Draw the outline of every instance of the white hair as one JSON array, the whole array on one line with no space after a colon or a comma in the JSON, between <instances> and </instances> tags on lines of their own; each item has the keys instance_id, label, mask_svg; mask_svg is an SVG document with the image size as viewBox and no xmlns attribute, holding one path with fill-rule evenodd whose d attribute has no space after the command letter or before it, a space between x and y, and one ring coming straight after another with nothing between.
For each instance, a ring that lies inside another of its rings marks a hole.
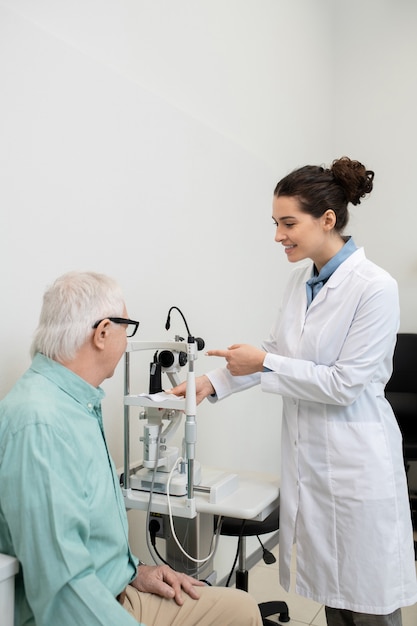
<instances>
[{"instance_id":1,"label":"white hair","mask_svg":"<svg viewBox=\"0 0 417 626\"><path fill-rule=\"evenodd\" d=\"M102 274L91 272L69 272L58 278L45 292L38 326L35 332L31 348L31 356L39 352L52 359L63 362L72 360L78 351L93 331L93 326L96 321L111 316L122 316L124 309L124 298L120 287L113 279Z\"/></svg>"}]
</instances>

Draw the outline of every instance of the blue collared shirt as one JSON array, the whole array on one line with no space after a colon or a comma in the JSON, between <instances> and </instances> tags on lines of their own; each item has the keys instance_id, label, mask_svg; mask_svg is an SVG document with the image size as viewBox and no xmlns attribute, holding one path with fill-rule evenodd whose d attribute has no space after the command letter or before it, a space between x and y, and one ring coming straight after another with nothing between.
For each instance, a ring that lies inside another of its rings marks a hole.
<instances>
[{"instance_id":1,"label":"blue collared shirt","mask_svg":"<svg viewBox=\"0 0 417 626\"><path fill-rule=\"evenodd\" d=\"M333 257L323 266L318 274L314 273L312 277L306 282L307 302L307 308L309 307L313 299L319 292L330 277L334 272L357 248L352 237L349 237L344 245L334 257ZM315 268L314 266L313 272L315 272Z\"/></svg>"},{"instance_id":2,"label":"blue collared shirt","mask_svg":"<svg viewBox=\"0 0 417 626\"><path fill-rule=\"evenodd\" d=\"M31 366L0 404L0 551L17 557L20 563L20 572L16 580L15 625L47 624L52 626L99 625L138 626L136 622L114 598L136 577L137 559L132 555L128 543L127 517L117 475L105 441L101 411L102 390L92 386L65 367L37 353Z\"/></svg>"}]
</instances>

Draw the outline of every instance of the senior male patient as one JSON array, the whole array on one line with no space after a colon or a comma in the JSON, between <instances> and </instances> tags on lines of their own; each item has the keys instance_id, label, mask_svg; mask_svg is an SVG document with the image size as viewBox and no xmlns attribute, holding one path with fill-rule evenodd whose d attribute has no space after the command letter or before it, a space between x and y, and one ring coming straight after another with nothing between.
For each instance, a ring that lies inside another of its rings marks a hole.
<instances>
[{"instance_id":1,"label":"senior male patient","mask_svg":"<svg viewBox=\"0 0 417 626\"><path fill-rule=\"evenodd\" d=\"M168 567L143 565L131 552L128 542L127 518L117 477L107 446L103 429L101 402L104 394L99 385L112 375L126 347L126 336L133 336L139 323L129 320L120 287L109 277L91 272L71 272L59 278L45 293L40 318L31 349L33 360L31 366L0 403L0 552L18 557L21 570L16 581L15 624L25 626L129 626L139 622L149 626L194 626L261 625L262 621L255 601L246 592L208 586Z\"/></svg>"}]
</instances>

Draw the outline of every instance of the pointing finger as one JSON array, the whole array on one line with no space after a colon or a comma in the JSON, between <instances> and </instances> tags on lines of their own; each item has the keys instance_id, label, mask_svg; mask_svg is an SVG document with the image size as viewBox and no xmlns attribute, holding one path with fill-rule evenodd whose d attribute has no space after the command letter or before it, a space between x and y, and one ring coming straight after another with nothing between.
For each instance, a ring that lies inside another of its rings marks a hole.
<instances>
[{"instance_id":1,"label":"pointing finger","mask_svg":"<svg viewBox=\"0 0 417 626\"><path fill-rule=\"evenodd\" d=\"M226 358L228 350L210 350L206 352L207 357L208 356L215 356L222 357Z\"/></svg>"}]
</instances>

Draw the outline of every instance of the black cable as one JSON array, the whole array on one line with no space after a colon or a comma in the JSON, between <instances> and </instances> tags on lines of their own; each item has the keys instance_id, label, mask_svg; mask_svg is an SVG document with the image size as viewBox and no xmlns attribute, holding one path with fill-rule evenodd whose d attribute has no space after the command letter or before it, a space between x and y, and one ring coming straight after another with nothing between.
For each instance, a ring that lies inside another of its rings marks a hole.
<instances>
[{"instance_id":1,"label":"black cable","mask_svg":"<svg viewBox=\"0 0 417 626\"><path fill-rule=\"evenodd\" d=\"M238 560L241 537L239 537L238 540L237 548L235 558L233 563L232 568L229 575L227 580L225 584L225 587L228 587L231 579L234 572L237 561Z\"/></svg>"},{"instance_id":2,"label":"black cable","mask_svg":"<svg viewBox=\"0 0 417 626\"><path fill-rule=\"evenodd\" d=\"M159 529L159 525L157 521L153 519L153 520L150 521L149 526L149 531L151 542L152 545L158 557L162 562L171 567L171 566L161 555L158 550L156 546L156 533ZM156 528L157 523L158 524L158 528Z\"/></svg>"},{"instance_id":3,"label":"black cable","mask_svg":"<svg viewBox=\"0 0 417 626\"><path fill-rule=\"evenodd\" d=\"M257 534L257 538L262 548L263 552L263 556L262 556L264 563L268 565L272 564L276 562L276 559L274 555L270 551L266 549L259 536Z\"/></svg>"},{"instance_id":4,"label":"black cable","mask_svg":"<svg viewBox=\"0 0 417 626\"><path fill-rule=\"evenodd\" d=\"M186 320L181 310L176 306L172 306L169 310L165 326L166 330L169 330L170 326L170 315L172 310L175 309L179 312L183 319L188 335L191 336L191 334Z\"/></svg>"},{"instance_id":5,"label":"black cable","mask_svg":"<svg viewBox=\"0 0 417 626\"><path fill-rule=\"evenodd\" d=\"M174 566L164 559L158 550L156 544L156 534L159 529L159 523L154 519L149 522L149 533L151 541L152 546L156 554L161 561L175 571L177 571ZM198 568L195 568L195 571L191 569L188 575L193 576L198 573ZM202 582L205 582L207 585L212 586L209 581L203 579Z\"/></svg>"},{"instance_id":6,"label":"black cable","mask_svg":"<svg viewBox=\"0 0 417 626\"><path fill-rule=\"evenodd\" d=\"M246 520L243 520L242 523L241 529L239 534L237 548L235 558L228 578L226 582L225 587L228 587L231 579L235 570L236 565L238 558L242 539Z\"/></svg>"}]
</instances>

